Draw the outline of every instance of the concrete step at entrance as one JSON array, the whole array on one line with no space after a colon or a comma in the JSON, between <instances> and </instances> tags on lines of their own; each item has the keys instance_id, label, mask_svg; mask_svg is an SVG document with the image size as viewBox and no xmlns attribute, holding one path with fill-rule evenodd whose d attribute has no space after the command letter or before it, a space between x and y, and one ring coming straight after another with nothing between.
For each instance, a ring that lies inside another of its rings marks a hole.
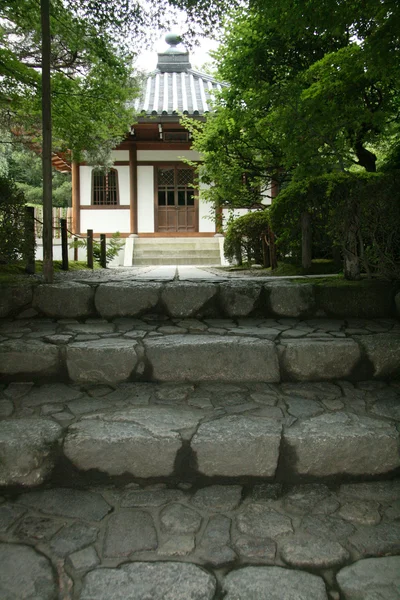
<instances>
[{"instance_id":1,"label":"concrete step at entrance","mask_svg":"<svg viewBox=\"0 0 400 600\"><path fill-rule=\"evenodd\" d=\"M221 265L219 242L218 238L184 238L178 237L176 238L141 238L135 239L132 265L184 264L195 265L207 264Z\"/></svg>"},{"instance_id":2,"label":"concrete step at entrance","mask_svg":"<svg viewBox=\"0 0 400 600\"><path fill-rule=\"evenodd\" d=\"M399 501L399 480L339 485L330 489L324 485L306 485L283 488L279 484L242 486L230 485L187 486L183 489L142 484L135 488L124 486L113 488L102 486L80 489L62 486L33 492L24 490L17 496L7 496L2 506L7 531L0 546L0 589L3 598L27 598L31 589L45 590L47 598L65 597L65 583L78 592L73 597L78 600L124 598L220 600L223 592L225 600L262 600L284 598L276 590L299 600L325 600L340 597L355 600L362 598L396 598L400 572L399 525L394 512ZM65 563L68 576L60 566Z\"/></svg>"},{"instance_id":3,"label":"concrete step at entrance","mask_svg":"<svg viewBox=\"0 0 400 600\"><path fill-rule=\"evenodd\" d=\"M219 383L132 383L108 385L69 385L60 383L40 385L12 382L2 390L0 432L0 486L24 485L33 486L58 475L67 483L70 468L89 478L97 472L113 477L123 476L131 480L152 479L174 481L199 481L217 477L221 480L248 481L255 479L292 483L296 481L335 481L339 479L393 475L400 466L399 445L400 435L396 425L400 420L400 389L399 384L365 381L353 385L343 381L292 384L240 383Z\"/></svg>"},{"instance_id":4,"label":"concrete step at entrance","mask_svg":"<svg viewBox=\"0 0 400 600\"><path fill-rule=\"evenodd\" d=\"M328 381L333 378L357 381L367 378L385 379L398 377L400 369L400 334L398 321L392 320L368 320L353 322L344 320L248 319L239 320L219 319L166 319L161 314L141 318L89 319L83 322L71 319L30 319L4 320L0 326L0 378L6 382L14 379L34 381L52 380L61 378L81 384L92 383L112 384L125 381L238 381L261 381L273 383L283 381Z\"/></svg>"}]
</instances>

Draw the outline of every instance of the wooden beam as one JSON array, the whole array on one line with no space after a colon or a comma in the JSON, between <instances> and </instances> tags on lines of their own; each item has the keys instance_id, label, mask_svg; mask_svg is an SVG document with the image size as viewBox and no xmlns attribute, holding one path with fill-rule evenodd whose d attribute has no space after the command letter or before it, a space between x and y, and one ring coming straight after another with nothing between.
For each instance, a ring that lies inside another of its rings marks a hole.
<instances>
[{"instance_id":1,"label":"wooden beam","mask_svg":"<svg viewBox=\"0 0 400 600\"><path fill-rule=\"evenodd\" d=\"M75 160L72 164L72 228L74 234L80 234L80 184L79 169L79 165Z\"/></svg>"},{"instance_id":2,"label":"wooden beam","mask_svg":"<svg viewBox=\"0 0 400 600\"><path fill-rule=\"evenodd\" d=\"M138 192L137 183L137 154L136 145L129 149L129 162L130 184L130 228L131 234L138 234L138 223L137 196Z\"/></svg>"}]
</instances>

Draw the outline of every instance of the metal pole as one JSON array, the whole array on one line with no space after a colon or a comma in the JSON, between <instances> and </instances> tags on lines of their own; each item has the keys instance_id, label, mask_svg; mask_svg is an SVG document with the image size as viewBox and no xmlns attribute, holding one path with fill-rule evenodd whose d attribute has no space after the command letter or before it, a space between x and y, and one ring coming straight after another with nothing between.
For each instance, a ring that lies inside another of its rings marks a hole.
<instances>
[{"instance_id":1,"label":"metal pole","mask_svg":"<svg viewBox=\"0 0 400 600\"><path fill-rule=\"evenodd\" d=\"M52 212L52 164L51 160L52 140L51 103L50 65L51 51L50 24L50 0L41 0L40 4L41 8L42 52L42 132L43 136L42 157L43 189L43 278L46 283L52 283L53 279L53 235Z\"/></svg>"}]
</instances>

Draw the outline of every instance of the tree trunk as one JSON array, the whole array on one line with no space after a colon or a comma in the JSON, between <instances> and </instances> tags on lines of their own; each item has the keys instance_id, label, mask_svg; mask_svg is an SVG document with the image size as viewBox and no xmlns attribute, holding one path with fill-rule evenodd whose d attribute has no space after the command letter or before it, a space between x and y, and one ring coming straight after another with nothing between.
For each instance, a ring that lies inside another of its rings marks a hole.
<instances>
[{"instance_id":1,"label":"tree trunk","mask_svg":"<svg viewBox=\"0 0 400 600\"><path fill-rule=\"evenodd\" d=\"M52 283L53 279L53 235L52 212L52 165L51 158L52 142L51 119L51 99L50 76L51 43L50 32L50 0L41 0L42 53L42 126L43 136L42 159L43 187L43 275L45 283Z\"/></svg>"},{"instance_id":2,"label":"tree trunk","mask_svg":"<svg viewBox=\"0 0 400 600\"><path fill-rule=\"evenodd\" d=\"M303 212L301 216L302 245L302 265L303 269L309 271L312 265L312 236L311 219L311 215L307 212Z\"/></svg>"},{"instance_id":3,"label":"tree trunk","mask_svg":"<svg viewBox=\"0 0 400 600\"><path fill-rule=\"evenodd\" d=\"M351 226L348 230L345 237L343 249L344 261L344 275L346 279L352 280L356 280L360 279L360 267L358 254L357 247L357 232L355 226Z\"/></svg>"},{"instance_id":4,"label":"tree trunk","mask_svg":"<svg viewBox=\"0 0 400 600\"><path fill-rule=\"evenodd\" d=\"M364 147L361 141L357 140L354 145L354 149L358 159L359 165L365 168L369 172L376 172L376 162L377 158L376 155Z\"/></svg>"}]
</instances>

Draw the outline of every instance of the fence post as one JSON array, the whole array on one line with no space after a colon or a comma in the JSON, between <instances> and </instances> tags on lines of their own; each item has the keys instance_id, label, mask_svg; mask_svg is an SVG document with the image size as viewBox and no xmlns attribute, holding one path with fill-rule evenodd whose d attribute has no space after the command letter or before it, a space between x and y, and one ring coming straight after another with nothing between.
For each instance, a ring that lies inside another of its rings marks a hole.
<instances>
[{"instance_id":1,"label":"fence post","mask_svg":"<svg viewBox=\"0 0 400 600\"><path fill-rule=\"evenodd\" d=\"M62 270L68 270L69 266L68 262L68 248L67 219L60 219L61 233L61 238L62 260Z\"/></svg>"},{"instance_id":2,"label":"fence post","mask_svg":"<svg viewBox=\"0 0 400 600\"><path fill-rule=\"evenodd\" d=\"M78 239L75 235L74 240L74 261L78 261L78 247L77 245Z\"/></svg>"},{"instance_id":3,"label":"fence post","mask_svg":"<svg viewBox=\"0 0 400 600\"><path fill-rule=\"evenodd\" d=\"M24 225L25 229L25 257L26 263L25 272L29 274L35 274L35 208L26 206L25 209L25 221Z\"/></svg>"},{"instance_id":4,"label":"fence post","mask_svg":"<svg viewBox=\"0 0 400 600\"><path fill-rule=\"evenodd\" d=\"M106 254L106 235L101 233L100 238L100 264L102 268L106 268L107 267Z\"/></svg>"},{"instance_id":5,"label":"fence post","mask_svg":"<svg viewBox=\"0 0 400 600\"><path fill-rule=\"evenodd\" d=\"M87 267L93 269L93 230L89 229L87 231Z\"/></svg>"}]
</instances>

